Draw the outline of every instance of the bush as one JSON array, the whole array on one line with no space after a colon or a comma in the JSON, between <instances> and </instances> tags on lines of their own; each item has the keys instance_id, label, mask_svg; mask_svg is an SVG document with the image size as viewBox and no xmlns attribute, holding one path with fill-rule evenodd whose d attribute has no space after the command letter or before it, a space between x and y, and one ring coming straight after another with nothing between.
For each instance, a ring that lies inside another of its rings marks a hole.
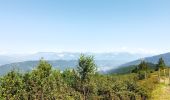
<instances>
[{"instance_id":1,"label":"bush","mask_svg":"<svg viewBox=\"0 0 170 100\"><path fill-rule=\"evenodd\" d=\"M151 78L153 77L143 80L145 77L145 72L143 71L138 72L140 73L135 74L113 75L104 75L96 73L95 72L95 67L94 61L92 57L85 57L83 56L79 62L79 70L66 70L62 73L58 70L54 70L51 65L47 62L43 60L40 60L40 62L36 69L32 70L32 71L27 73L21 74L15 71L12 71L5 75L0 78L0 100L5 100L3 99L12 100L21 100L19 99L25 100L29 99L30 100L38 99L53 100L84 100L82 99L89 100L113 100L111 99L120 100L144 100L149 97L151 92L155 87L157 83L157 79Z\"/></svg>"}]
</instances>

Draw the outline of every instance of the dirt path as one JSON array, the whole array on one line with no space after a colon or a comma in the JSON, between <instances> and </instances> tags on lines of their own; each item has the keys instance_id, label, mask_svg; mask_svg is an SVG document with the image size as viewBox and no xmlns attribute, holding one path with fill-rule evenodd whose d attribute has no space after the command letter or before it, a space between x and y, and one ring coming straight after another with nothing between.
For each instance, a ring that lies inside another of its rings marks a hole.
<instances>
[{"instance_id":1,"label":"dirt path","mask_svg":"<svg viewBox=\"0 0 170 100\"><path fill-rule=\"evenodd\" d=\"M168 85L169 81L169 79L165 79L165 81L163 80L161 80L161 82L157 87L157 89L152 92L152 95L150 100L170 100L170 85Z\"/></svg>"}]
</instances>

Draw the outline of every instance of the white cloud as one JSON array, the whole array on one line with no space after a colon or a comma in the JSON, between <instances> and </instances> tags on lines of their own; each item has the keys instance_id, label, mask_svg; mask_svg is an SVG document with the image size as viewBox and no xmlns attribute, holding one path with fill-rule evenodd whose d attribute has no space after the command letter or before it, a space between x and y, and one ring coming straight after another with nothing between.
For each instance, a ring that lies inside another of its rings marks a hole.
<instances>
[{"instance_id":1,"label":"white cloud","mask_svg":"<svg viewBox=\"0 0 170 100\"><path fill-rule=\"evenodd\" d=\"M167 51L163 52L165 51L159 52L162 50L158 50L154 49L153 51L153 49L139 48L131 48L124 46L120 48L113 49L114 52L127 52L133 54L137 54L135 53L139 54L143 54L152 55L161 53L165 53Z\"/></svg>"}]
</instances>

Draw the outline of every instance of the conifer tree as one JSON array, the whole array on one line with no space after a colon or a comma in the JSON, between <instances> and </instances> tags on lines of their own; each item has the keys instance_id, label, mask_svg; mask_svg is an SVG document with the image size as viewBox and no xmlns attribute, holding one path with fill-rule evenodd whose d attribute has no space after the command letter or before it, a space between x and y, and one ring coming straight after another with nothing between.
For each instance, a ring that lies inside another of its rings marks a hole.
<instances>
[{"instance_id":1,"label":"conifer tree","mask_svg":"<svg viewBox=\"0 0 170 100\"><path fill-rule=\"evenodd\" d=\"M78 62L78 64L77 71L80 78L81 83L83 91L84 99L85 100L87 100L88 93L89 91L88 87L91 80L90 80L92 75L94 75L96 71L96 66L93 56L86 56L82 54L79 59Z\"/></svg>"},{"instance_id":2,"label":"conifer tree","mask_svg":"<svg viewBox=\"0 0 170 100\"><path fill-rule=\"evenodd\" d=\"M146 62L144 61L140 61L142 62L138 65L138 69L140 73L143 72L144 72L144 77L146 80L147 74L148 66Z\"/></svg>"},{"instance_id":3,"label":"conifer tree","mask_svg":"<svg viewBox=\"0 0 170 100\"><path fill-rule=\"evenodd\" d=\"M162 57L158 60L158 63L156 67L156 70L158 70L158 74L159 80L160 82L160 78L161 74L160 73L162 69L164 72L164 77L165 75L166 77L165 72L166 65Z\"/></svg>"},{"instance_id":4,"label":"conifer tree","mask_svg":"<svg viewBox=\"0 0 170 100\"><path fill-rule=\"evenodd\" d=\"M157 65L157 69L161 69L161 70L165 69L166 65L163 59L164 58L160 58Z\"/></svg>"}]
</instances>

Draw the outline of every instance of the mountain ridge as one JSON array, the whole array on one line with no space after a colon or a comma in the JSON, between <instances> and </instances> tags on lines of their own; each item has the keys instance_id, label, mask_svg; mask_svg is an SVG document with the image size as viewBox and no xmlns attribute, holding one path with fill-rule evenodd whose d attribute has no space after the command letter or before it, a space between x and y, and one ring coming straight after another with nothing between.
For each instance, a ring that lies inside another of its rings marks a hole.
<instances>
[{"instance_id":1,"label":"mountain ridge","mask_svg":"<svg viewBox=\"0 0 170 100\"><path fill-rule=\"evenodd\" d=\"M149 57L141 58L127 63L120 65L118 68L109 70L106 72L111 73L127 73L131 72L131 70L135 68L137 65L141 63L141 61L146 61L146 62L151 64L153 68L154 65L156 68L156 65L159 59L162 58L163 58L165 63L167 66L168 68L170 65L170 52L166 52L168 53L165 53Z\"/></svg>"},{"instance_id":2,"label":"mountain ridge","mask_svg":"<svg viewBox=\"0 0 170 100\"><path fill-rule=\"evenodd\" d=\"M38 64L38 62L42 57L46 60L55 68L62 70L64 70L68 68L75 68L76 66L77 60L79 57L81 53L74 53L64 52L60 53L50 52L39 52L39 53L27 55L23 55L19 56L15 55L10 58L10 56L8 57L10 61L0 65L0 70L1 68L0 74L3 74L15 68L25 72L25 71L29 71ZM132 54L124 52L120 52L122 53L85 53L85 55L93 55L95 59L95 61L98 67L98 71L104 72L110 69L115 68L120 65L124 63L128 62L132 60L134 60L140 57L142 57L145 55L136 54Z\"/></svg>"},{"instance_id":3,"label":"mountain ridge","mask_svg":"<svg viewBox=\"0 0 170 100\"><path fill-rule=\"evenodd\" d=\"M24 54L22 55L16 54L0 55L0 65L2 65L16 62L20 62L34 60L38 60L42 58L42 57L47 60L77 60L79 57L81 53L75 52L63 52L59 53L55 52L37 52L39 53L29 54ZM91 55L95 56L95 59L98 60L113 60L122 61L122 64L126 62L130 62L129 61L137 59L137 58L146 56L147 55L139 54L133 54L126 52L122 52L116 53L118 52L104 53L94 53L86 52L88 53L83 53L87 55Z\"/></svg>"},{"instance_id":4,"label":"mountain ridge","mask_svg":"<svg viewBox=\"0 0 170 100\"><path fill-rule=\"evenodd\" d=\"M170 66L170 52L166 52L168 53L165 53L153 56L149 57L141 58L137 60L133 61L120 65L120 66L124 66L137 65L138 64L143 60L147 62L149 62L155 64L156 64L160 57L161 58L162 57L167 65Z\"/></svg>"}]
</instances>

